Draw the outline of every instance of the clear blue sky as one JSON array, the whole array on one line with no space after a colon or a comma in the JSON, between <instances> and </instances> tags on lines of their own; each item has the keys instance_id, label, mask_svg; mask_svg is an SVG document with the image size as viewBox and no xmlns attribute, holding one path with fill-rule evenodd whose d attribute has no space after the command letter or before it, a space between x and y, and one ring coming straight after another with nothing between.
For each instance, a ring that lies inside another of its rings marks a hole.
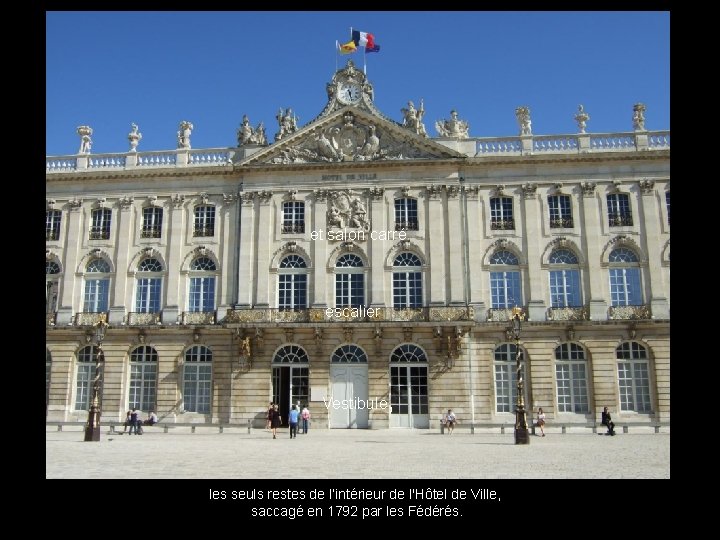
<instances>
[{"instance_id":1,"label":"clear blue sky","mask_svg":"<svg viewBox=\"0 0 720 540\"><path fill-rule=\"evenodd\" d=\"M334 42L350 40L350 27L373 34L382 51L367 55L367 76L374 85L376 107L398 122L407 101L424 99L426 129L435 137L434 121L447 117L454 107L470 124L470 136L513 136L519 133L513 109L522 104L530 107L534 135L576 133L573 116L581 102L590 116L588 132L631 131L632 104L646 103L646 127L650 130L670 129L670 16L668 12L47 12L46 21L46 155L74 154L80 146L75 127L86 123L94 129L92 153L126 152L131 121L137 123L143 136L138 151L174 149L179 121L193 121L192 148L235 147L237 127L246 113L253 125L264 120L270 140L277 130L275 115L280 107L292 107L300 118L299 126L315 117L327 103L326 84L349 57L362 67L363 52L339 57Z\"/></svg>"}]
</instances>

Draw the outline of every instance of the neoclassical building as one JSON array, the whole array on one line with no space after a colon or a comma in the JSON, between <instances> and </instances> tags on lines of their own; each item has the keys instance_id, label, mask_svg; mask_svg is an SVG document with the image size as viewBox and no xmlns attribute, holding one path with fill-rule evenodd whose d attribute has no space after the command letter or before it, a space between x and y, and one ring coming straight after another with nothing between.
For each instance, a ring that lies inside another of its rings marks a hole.
<instances>
[{"instance_id":1,"label":"neoclassical building","mask_svg":"<svg viewBox=\"0 0 720 540\"><path fill-rule=\"evenodd\" d=\"M162 423L263 424L268 402L278 402L284 416L292 403L309 403L315 428L435 428L444 410L452 407L464 425L513 424L516 395L516 343L507 331L511 308L522 307L526 315L519 341L528 410L543 407L549 422L587 424L598 420L603 406L609 407L616 422L670 421L670 133L645 131L643 104L635 105L631 132L587 134L587 114L579 108L577 134L533 136L528 108L517 108L518 137L476 138L454 110L449 119L436 122L437 137L429 137L423 122L423 104L408 103L397 122L374 107L372 83L350 62L326 84L327 105L311 122L299 127L290 108L277 114L278 130L270 143L262 124L253 127L245 116L238 131L237 147L198 150L191 147L192 123L181 123L176 150L140 151L138 126L129 133L130 151L113 154L91 154L91 128L78 127L82 147L77 155L46 157L46 380L48 421L84 421L87 417L99 349L92 326L102 319L110 323L101 346L101 404L103 421L120 421L130 407L156 411Z\"/></svg>"}]
</instances>

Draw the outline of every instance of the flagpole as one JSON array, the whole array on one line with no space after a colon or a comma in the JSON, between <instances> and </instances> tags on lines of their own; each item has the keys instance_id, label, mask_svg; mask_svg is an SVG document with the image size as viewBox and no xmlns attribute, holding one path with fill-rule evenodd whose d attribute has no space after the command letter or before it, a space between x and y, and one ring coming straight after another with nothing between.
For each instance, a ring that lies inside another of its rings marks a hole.
<instances>
[{"instance_id":1,"label":"flagpole","mask_svg":"<svg viewBox=\"0 0 720 540\"><path fill-rule=\"evenodd\" d=\"M366 62L366 58L367 46L363 47L363 67L364 75L367 75Z\"/></svg>"},{"instance_id":2,"label":"flagpole","mask_svg":"<svg viewBox=\"0 0 720 540\"><path fill-rule=\"evenodd\" d=\"M336 52L334 56L335 56L335 72L339 71L338 70L338 54L340 49L339 42L340 41L336 40Z\"/></svg>"}]
</instances>

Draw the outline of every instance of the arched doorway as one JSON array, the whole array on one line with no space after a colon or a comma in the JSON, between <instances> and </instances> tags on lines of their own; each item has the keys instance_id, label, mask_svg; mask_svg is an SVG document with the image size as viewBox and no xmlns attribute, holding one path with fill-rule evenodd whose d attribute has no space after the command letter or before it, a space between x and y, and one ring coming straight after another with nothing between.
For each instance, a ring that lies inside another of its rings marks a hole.
<instances>
[{"instance_id":1,"label":"arched doorway","mask_svg":"<svg viewBox=\"0 0 720 540\"><path fill-rule=\"evenodd\" d=\"M413 344L404 344L397 347L393 352L390 359L390 390L391 404L390 427L405 427L425 429L429 428L428 386L428 371L426 354L421 348Z\"/></svg>"},{"instance_id":2,"label":"arched doorway","mask_svg":"<svg viewBox=\"0 0 720 540\"><path fill-rule=\"evenodd\" d=\"M273 401L277 404L284 425L288 425L288 415L292 404L300 403L301 407L309 402L309 361L306 351L298 345L285 345L276 352L273 358L272 376L273 388Z\"/></svg>"}]
</instances>

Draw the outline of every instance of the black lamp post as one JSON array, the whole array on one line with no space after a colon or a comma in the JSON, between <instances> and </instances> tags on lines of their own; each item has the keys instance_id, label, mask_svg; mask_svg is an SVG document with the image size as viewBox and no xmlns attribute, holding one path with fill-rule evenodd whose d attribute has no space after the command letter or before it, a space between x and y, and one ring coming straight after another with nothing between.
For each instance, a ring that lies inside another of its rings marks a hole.
<instances>
[{"instance_id":1,"label":"black lamp post","mask_svg":"<svg viewBox=\"0 0 720 540\"><path fill-rule=\"evenodd\" d=\"M99 321L95 325L95 338L98 350L95 359L95 374L93 382L93 387L91 403L89 411L88 420L86 425L84 441L100 441L100 420L101 412L99 403L101 364L104 364L104 353L102 349L102 343L104 339L108 324L105 320L105 314L102 314Z\"/></svg>"},{"instance_id":2,"label":"black lamp post","mask_svg":"<svg viewBox=\"0 0 720 540\"><path fill-rule=\"evenodd\" d=\"M516 351L516 368L517 390L516 417L514 433L515 435L515 444L530 444L529 434L524 401L524 382L522 377L521 364L521 351L519 345L519 341L521 329L521 322L524 318L524 314L522 308L516 307L512 311L511 326L510 331L515 341Z\"/></svg>"}]
</instances>

